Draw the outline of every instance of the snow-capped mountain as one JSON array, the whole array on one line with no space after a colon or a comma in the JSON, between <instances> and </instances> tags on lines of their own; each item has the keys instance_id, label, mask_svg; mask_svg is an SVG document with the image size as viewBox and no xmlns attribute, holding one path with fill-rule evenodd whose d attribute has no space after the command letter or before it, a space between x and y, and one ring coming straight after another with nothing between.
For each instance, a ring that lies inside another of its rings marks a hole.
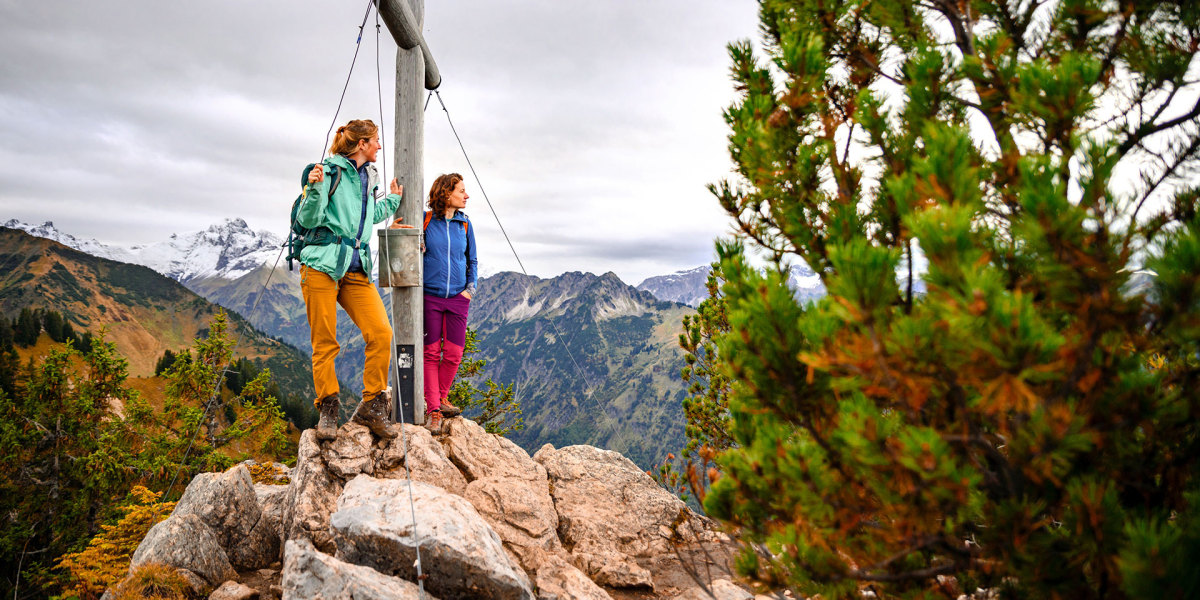
<instances>
[{"instance_id":1,"label":"snow-capped mountain","mask_svg":"<svg viewBox=\"0 0 1200 600\"><path fill-rule=\"evenodd\" d=\"M22 230L32 235L50 239L86 253L118 261L142 265L182 283L197 279L216 277L232 280L239 278L265 264L273 264L278 256L282 240L270 231L253 231L242 218L229 218L203 231L171 235L166 241L128 247L104 244L92 239L83 239L58 231L51 221L35 226L14 219L4 223L5 227Z\"/></svg>"},{"instance_id":2,"label":"snow-capped mountain","mask_svg":"<svg viewBox=\"0 0 1200 600\"><path fill-rule=\"evenodd\" d=\"M11 219L4 223L3 227L20 230L36 237L46 238L91 255L121 262L136 263L132 253L125 247L105 245L93 239L81 239L69 234L57 230L51 221L47 221L40 225L28 224L15 219Z\"/></svg>"},{"instance_id":3,"label":"snow-capped mountain","mask_svg":"<svg viewBox=\"0 0 1200 600\"><path fill-rule=\"evenodd\" d=\"M691 269L679 271L671 274L651 277L638 284L637 289L650 292L658 299L679 302L696 308L704 299L708 298L707 281L711 267L706 265ZM801 264L793 266L789 275L789 285L797 299L802 301L821 297L826 293L818 275L805 265Z\"/></svg>"},{"instance_id":4,"label":"snow-capped mountain","mask_svg":"<svg viewBox=\"0 0 1200 600\"><path fill-rule=\"evenodd\" d=\"M677 302L696 307L708 296L706 284L711 267L706 265L691 269L679 271L671 274L649 277L635 287L639 290L651 292L657 299Z\"/></svg>"},{"instance_id":5,"label":"snow-capped mountain","mask_svg":"<svg viewBox=\"0 0 1200 600\"><path fill-rule=\"evenodd\" d=\"M283 241L273 233L265 231L255 232L241 218L232 218L211 226L203 231L186 234L173 234L165 241L143 246L136 246L130 249L137 257L136 262L183 283L199 278L220 277L226 279L236 279L266 264L274 264Z\"/></svg>"}]
</instances>

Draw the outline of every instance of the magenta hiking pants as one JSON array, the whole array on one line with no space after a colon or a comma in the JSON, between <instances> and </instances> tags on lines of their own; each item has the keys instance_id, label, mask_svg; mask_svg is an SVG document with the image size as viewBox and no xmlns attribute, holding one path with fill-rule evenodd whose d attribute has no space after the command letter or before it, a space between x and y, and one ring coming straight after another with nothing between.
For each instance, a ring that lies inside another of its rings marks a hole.
<instances>
[{"instance_id":1,"label":"magenta hiking pants","mask_svg":"<svg viewBox=\"0 0 1200 600\"><path fill-rule=\"evenodd\" d=\"M462 358L465 343L467 318L470 300L461 294L447 298L424 294L424 396L426 404L426 414L439 410L442 402L448 395Z\"/></svg>"}]
</instances>

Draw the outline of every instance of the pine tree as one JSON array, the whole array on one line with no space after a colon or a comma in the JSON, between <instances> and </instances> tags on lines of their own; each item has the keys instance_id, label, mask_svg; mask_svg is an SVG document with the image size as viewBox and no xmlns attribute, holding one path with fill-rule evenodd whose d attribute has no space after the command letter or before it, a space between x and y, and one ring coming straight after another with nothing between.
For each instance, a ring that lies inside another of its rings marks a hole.
<instances>
[{"instance_id":1,"label":"pine tree","mask_svg":"<svg viewBox=\"0 0 1200 600\"><path fill-rule=\"evenodd\" d=\"M0 348L4 348L11 347L14 342L13 325L16 323L11 323L4 315L0 314Z\"/></svg>"},{"instance_id":2,"label":"pine tree","mask_svg":"<svg viewBox=\"0 0 1200 600\"><path fill-rule=\"evenodd\" d=\"M50 310L43 313L43 321L44 329L51 340L60 343L65 342L64 331L64 321L61 314L56 311Z\"/></svg>"},{"instance_id":3,"label":"pine tree","mask_svg":"<svg viewBox=\"0 0 1200 600\"><path fill-rule=\"evenodd\" d=\"M473 329L468 328L464 350L455 381L448 395L450 402L463 410L465 415L484 427L490 433L504 435L524 428L520 401L515 396L512 384L504 385L497 384L489 376L484 383L484 388L477 387L472 380L482 373L487 363L484 359L473 357L479 352L477 336Z\"/></svg>"},{"instance_id":4,"label":"pine tree","mask_svg":"<svg viewBox=\"0 0 1200 600\"><path fill-rule=\"evenodd\" d=\"M218 310L204 338L197 339L193 344L194 358L191 352L180 353L166 375L168 380L165 406L168 418L182 420L185 431L203 430L198 440L201 455L211 462L204 465L209 469L226 468L232 464L233 458L217 450L239 440L254 439L257 453L261 456L280 457L290 454L293 444L287 439L287 424L277 399L270 392L278 393L278 387L271 388L271 374L269 369L263 369L247 382L239 382L241 389L229 398L222 393L220 384L228 374L218 372L231 366L233 340L227 332L228 320L225 311ZM222 423L218 416L226 414L226 406L236 409L237 421ZM245 363L248 369L255 368L249 363Z\"/></svg>"},{"instance_id":5,"label":"pine tree","mask_svg":"<svg viewBox=\"0 0 1200 600\"><path fill-rule=\"evenodd\" d=\"M716 340L729 331L726 305L720 287L723 277L720 264L714 263L706 281L709 297L700 303L695 314L683 316L679 345L684 351L686 365L681 371L681 378L687 385L687 395L682 402L685 420L685 434L687 442L680 456L671 453L649 473L659 484L688 502L705 495L710 483L708 469L717 467L710 462L715 454L735 446L730 430L730 417L728 398L732 382L722 369Z\"/></svg>"},{"instance_id":6,"label":"pine tree","mask_svg":"<svg viewBox=\"0 0 1200 600\"><path fill-rule=\"evenodd\" d=\"M160 376L171 367L174 365L176 358L176 354L169 349L165 349L164 353L156 363L155 370L155 377Z\"/></svg>"},{"instance_id":7,"label":"pine tree","mask_svg":"<svg viewBox=\"0 0 1200 600\"><path fill-rule=\"evenodd\" d=\"M0 514L3 521L0 537L0 567L6 577L17 572L18 564L29 570L20 572L28 590L54 585L53 579L34 576L70 547L93 534L111 501L124 495L134 477L146 472L137 453L131 447L132 439L123 419L114 418L111 412L113 404L131 405L137 396L123 385L128 371L126 362L110 353L113 345L101 342L104 350L80 357L74 349L55 349L30 369L15 394L0 394ZM77 358L83 358L83 365L76 366Z\"/></svg>"},{"instance_id":8,"label":"pine tree","mask_svg":"<svg viewBox=\"0 0 1200 600\"><path fill-rule=\"evenodd\" d=\"M40 320L35 318L34 311L28 308L21 309L21 311L14 327L14 337L16 344L25 347L33 346L36 343L41 331Z\"/></svg>"},{"instance_id":9,"label":"pine tree","mask_svg":"<svg viewBox=\"0 0 1200 600\"><path fill-rule=\"evenodd\" d=\"M194 341L195 359L186 351L179 353L167 376L167 397L163 411L157 409L127 385L128 365L101 329L86 355L71 347L54 349L20 369L13 390L0 391L0 574L0 595L8 595L20 564L22 588L50 595L61 586L91 586L112 569L112 558L85 553L62 565L68 573L52 570L58 558L93 537L116 511L135 483L176 497L195 474L207 470L222 470L248 456L272 463L295 455L295 446L287 438L287 424L273 394L269 371L264 369L245 384L239 395L219 395L209 403L209 393L219 389L216 371L227 363L233 342L226 333L225 314L217 313L207 337ZM0 354L0 376L4 376L7 356L16 364L15 350ZM230 446L237 442L250 449L249 455ZM107 565L101 573L90 572L100 565Z\"/></svg>"},{"instance_id":10,"label":"pine tree","mask_svg":"<svg viewBox=\"0 0 1200 600\"><path fill-rule=\"evenodd\" d=\"M830 598L852 598L868 585L879 597L942 597L984 586L1015 598L1195 597L1200 591L1200 359L1200 189L1185 178L1200 166L1200 114L1194 71L1200 40L1200 9L1193 3L1069 0L1058 2L842 2L763 0L760 7L767 62L746 42L730 46L740 97L726 112L738 178L711 187L742 236L717 243L729 331L715 336L717 371L729 378L730 447L717 458L723 474L703 501L708 512L735 527L745 545L738 571L765 583ZM823 300L801 304L787 289L786 267L797 260L812 266L829 292ZM746 259L746 243L764 252L771 264L764 274Z\"/></svg>"}]
</instances>

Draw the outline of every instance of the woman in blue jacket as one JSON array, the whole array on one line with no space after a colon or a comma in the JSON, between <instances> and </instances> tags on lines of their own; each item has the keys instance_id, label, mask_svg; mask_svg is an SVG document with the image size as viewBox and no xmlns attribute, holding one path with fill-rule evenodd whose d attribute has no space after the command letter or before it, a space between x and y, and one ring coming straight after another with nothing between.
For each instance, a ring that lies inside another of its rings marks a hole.
<instances>
[{"instance_id":1,"label":"woman in blue jacket","mask_svg":"<svg viewBox=\"0 0 1200 600\"><path fill-rule=\"evenodd\" d=\"M424 251L424 395L426 403L426 427L435 434L441 433L442 417L458 415L462 410L446 401L462 358L466 335L466 326L469 306L476 289L477 271L477 258L474 232L466 215L460 210L465 208L468 197L461 174L452 173L439 176L431 185L429 197L429 212L425 214Z\"/></svg>"}]
</instances>

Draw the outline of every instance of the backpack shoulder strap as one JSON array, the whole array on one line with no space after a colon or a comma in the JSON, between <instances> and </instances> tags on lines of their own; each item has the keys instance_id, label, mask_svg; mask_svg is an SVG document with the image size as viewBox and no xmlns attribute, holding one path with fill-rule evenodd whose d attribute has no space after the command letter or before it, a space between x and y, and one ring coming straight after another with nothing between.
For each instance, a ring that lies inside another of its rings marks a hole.
<instances>
[{"instance_id":1,"label":"backpack shoulder strap","mask_svg":"<svg viewBox=\"0 0 1200 600\"><path fill-rule=\"evenodd\" d=\"M342 177L342 169L335 165L326 161L325 162L326 166L332 178L329 190L328 195L331 199Z\"/></svg>"},{"instance_id":2,"label":"backpack shoulder strap","mask_svg":"<svg viewBox=\"0 0 1200 600\"><path fill-rule=\"evenodd\" d=\"M426 230L431 220L432 216L432 211L425 211L424 214L423 224L422 231Z\"/></svg>"}]
</instances>

